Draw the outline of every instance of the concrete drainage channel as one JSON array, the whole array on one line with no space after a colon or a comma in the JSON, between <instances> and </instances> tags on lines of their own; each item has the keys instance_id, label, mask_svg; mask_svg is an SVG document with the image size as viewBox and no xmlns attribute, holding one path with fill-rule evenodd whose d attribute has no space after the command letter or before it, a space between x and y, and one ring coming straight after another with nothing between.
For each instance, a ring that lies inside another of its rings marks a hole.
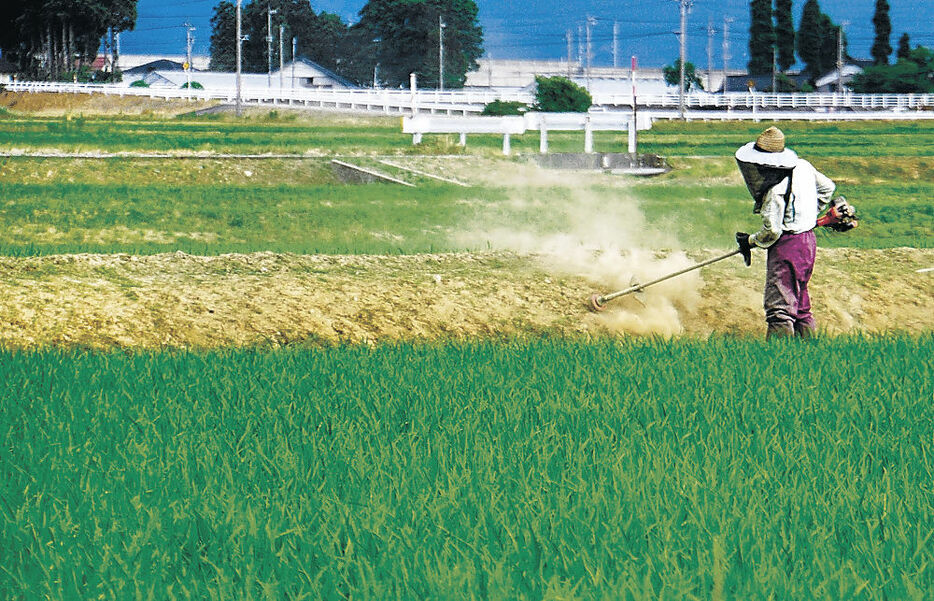
<instances>
[{"instance_id":1,"label":"concrete drainage channel","mask_svg":"<svg viewBox=\"0 0 934 601\"><path fill-rule=\"evenodd\" d=\"M354 164L344 161L335 159L330 162L338 178L345 183L352 184L371 183L376 182L391 183L411 187L416 187L416 185L372 168ZM460 181L409 167L387 160L379 160L379 163L396 170L402 171L410 175L428 178L463 187L470 187L470 185Z\"/></svg>"},{"instance_id":2,"label":"concrete drainage channel","mask_svg":"<svg viewBox=\"0 0 934 601\"><path fill-rule=\"evenodd\" d=\"M331 161L332 168L339 179L345 183L352 184L362 184L378 182L387 183L391 183L415 188L414 184L410 183L373 169L364 167L336 159Z\"/></svg>"},{"instance_id":3,"label":"concrete drainage channel","mask_svg":"<svg viewBox=\"0 0 934 601\"><path fill-rule=\"evenodd\" d=\"M657 155L649 154L609 153L556 153L539 155L536 159L540 167L553 169L605 171L609 173L645 176L659 175L670 171L670 167L664 158Z\"/></svg>"},{"instance_id":4,"label":"concrete drainage channel","mask_svg":"<svg viewBox=\"0 0 934 601\"><path fill-rule=\"evenodd\" d=\"M671 169L663 157L651 154L605 153L559 153L538 155L536 161L540 167L548 169L571 170L602 171L609 173L642 176L653 176L667 173ZM341 160L333 159L331 164L337 177L346 184L361 184L379 182L415 187L415 184L403 180L371 167L366 167ZM379 160L380 164L416 177L425 177L465 187L470 185L459 181L409 167L387 160Z\"/></svg>"}]
</instances>

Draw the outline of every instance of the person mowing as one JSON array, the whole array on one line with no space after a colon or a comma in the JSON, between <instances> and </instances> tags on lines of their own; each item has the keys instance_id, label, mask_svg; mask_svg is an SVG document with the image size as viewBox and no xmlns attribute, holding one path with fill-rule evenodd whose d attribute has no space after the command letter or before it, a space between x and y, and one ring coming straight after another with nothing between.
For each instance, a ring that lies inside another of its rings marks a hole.
<instances>
[{"instance_id":1,"label":"person mowing","mask_svg":"<svg viewBox=\"0 0 934 601\"><path fill-rule=\"evenodd\" d=\"M842 197L830 201L836 184L786 146L783 131L769 126L755 141L742 146L734 155L755 204L753 212L762 215L763 227L754 234L736 232L736 241L748 267L751 261L751 247L768 248L764 297L767 338L793 336L809 338L817 332L811 309L808 287L816 256L815 226L826 225L842 232L856 226L855 213ZM830 205L832 210L819 219L819 213Z\"/></svg>"}]
</instances>

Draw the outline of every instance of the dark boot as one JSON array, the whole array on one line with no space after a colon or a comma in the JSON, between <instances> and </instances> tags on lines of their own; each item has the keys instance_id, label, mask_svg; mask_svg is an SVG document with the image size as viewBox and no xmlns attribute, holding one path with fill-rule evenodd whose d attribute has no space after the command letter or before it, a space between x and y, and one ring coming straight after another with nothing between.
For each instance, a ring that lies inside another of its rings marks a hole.
<instances>
[{"instance_id":1,"label":"dark boot","mask_svg":"<svg viewBox=\"0 0 934 601\"><path fill-rule=\"evenodd\" d=\"M795 336L795 331L792 325L788 323L782 322L780 323L769 323L767 329L766 336L766 340L773 338L785 338Z\"/></svg>"},{"instance_id":2,"label":"dark boot","mask_svg":"<svg viewBox=\"0 0 934 601\"><path fill-rule=\"evenodd\" d=\"M808 340L816 337L816 328L812 325L804 323L795 323L795 335L800 338L804 340Z\"/></svg>"}]
</instances>

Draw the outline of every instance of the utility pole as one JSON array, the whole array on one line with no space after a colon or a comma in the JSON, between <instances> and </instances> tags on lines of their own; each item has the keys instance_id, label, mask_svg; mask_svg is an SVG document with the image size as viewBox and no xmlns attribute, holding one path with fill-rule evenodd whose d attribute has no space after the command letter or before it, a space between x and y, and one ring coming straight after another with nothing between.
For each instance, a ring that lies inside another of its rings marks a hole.
<instances>
[{"instance_id":1,"label":"utility pole","mask_svg":"<svg viewBox=\"0 0 934 601\"><path fill-rule=\"evenodd\" d=\"M578 71L579 73L584 63L583 52L584 28L582 24L578 24L578 43L577 62Z\"/></svg>"},{"instance_id":2,"label":"utility pole","mask_svg":"<svg viewBox=\"0 0 934 601\"><path fill-rule=\"evenodd\" d=\"M294 92L295 84L295 76L296 58L296 54L297 38L293 36L292 41L292 51L291 56L292 60L291 73L291 88Z\"/></svg>"},{"instance_id":3,"label":"utility pole","mask_svg":"<svg viewBox=\"0 0 934 601\"><path fill-rule=\"evenodd\" d=\"M730 17L724 17L723 26L723 43L722 47L723 69L723 93L726 94L728 90L727 86L728 78L727 80L728 62L731 57L729 52L729 26L733 19Z\"/></svg>"},{"instance_id":4,"label":"utility pole","mask_svg":"<svg viewBox=\"0 0 934 601\"><path fill-rule=\"evenodd\" d=\"M707 80L706 91L710 91L712 88L713 50L713 41L715 30L712 24L712 17L709 17L707 31L708 35L707 54Z\"/></svg>"},{"instance_id":5,"label":"utility pole","mask_svg":"<svg viewBox=\"0 0 934 601\"><path fill-rule=\"evenodd\" d=\"M188 99L191 100L191 87L192 83L191 81L192 57L191 57L193 41L194 41L192 34L196 29L191 24L186 22L185 24L186 30L186 59L185 68L187 79L187 83Z\"/></svg>"},{"instance_id":6,"label":"utility pole","mask_svg":"<svg viewBox=\"0 0 934 601\"><path fill-rule=\"evenodd\" d=\"M280 93L283 88L284 54L283 50L284 30L284 25L280 24L279 29L279 85Z\"/></svg>"},{"instance_id":7,"label":"utility pole","mask_svg":"<svg viewBox=\"0 0 934 601\"><path fill-rule=\"evenodd\" d=\"M614 69L618 68L618 56L619 50L618 43L619 25L618 21L614 21L613 28L613 63Z\"/></svg>"},{"instance_id":8,"label":"utility pole","mask_svg":"<svg viewBox=\"0 0 934 601\"><path fill-rule=\"evenodd\" d=\"M373 39L373 43L375 44L375 55L373 75L373 88L374 90L378 88L378 76L379 62L381 38L378 37Z\"/></svg>"},{"instance_id":9,"label":"utility pole","mask_svg":"<svg viewBox=\"0 0 934 601\"><path fill-rule=\"evenodd\" d=\"M241 87L242 38L242 0L237 0L236 11L236 114L239 118L242 114Z\"/></svg>"},{"instance_id":10,"label":"utility pole","mask_svg":"<svg viewBox=\"0 0 934 601\"><path fill-rule=\"evenodd\" d=\"M680 5L680 62L679 85L679 114L682 121L685 117L685 74L686 52L686 30L687 10L693 4L693 0L678 0Z\"/></svg>"},{"instance_id":11,"label":"utility pole","mask_svg":"<svg viewBox=\"0 0 934 601\"><path fill-rule=\"evenodd\" d=\"M443 91L444 67L444 30L446 26L442 15L439 15L439 91Z\"/></svg>"},{"instance_id":12,"label":"utility pole","mask_svg":"<svg viewBox=\"0 0 934 601\"><path fill-rule=\"evenodd\" d=\"M573 56L573 52L572 48L573 42L573 36L571 30L567 28L566 32L567 50L567 75L570 80L572 73L572 67L571 67Z\"/></svg>"},{"instance_id":13,"label":"utility pole","mask_svg":"<svg viewBox=\"0 0 934 601\"><path fill-rule=\"evenodd\" d=\"M267 5L267 10L267 68L267 87L271 88L272 48L272 44L273 38L271 26L271 16L278 13L278 9L271 9L271 5Z\"/></svg>"},{"instance_id":14,"label":"utility pole","mask_svg":"<svg viewBox=\"0 0 934 601\"><path fill-rule=\"evenodd\" d=\"M843 28L849 24L849 22L844 20L838 28L837 45L837 93L843 93L843 88Z\"/></svg>"},{"instance_id":15,"label":"utility pole","mask_svg":"<svg viewBox=\"0 0 934 601\"><path fill-rule=\"evenodd\" d=\"M771 90L774 95L778 92L777 87L777 58L778 51L777 46L773 46L772 67L772 85Z\"/></svg>"},{"instance_id":16,"label":"utility pole","mask_svg":"<svg viewBox=\"0 0 934 601\"><path fill-rule=\"evenodd\" d=\"M586 67L586 86L589 92L591 85L591 79L592 59L593 55L592 48L592 33L591 29L596 23L596 19L588 15L586 23L586 36L587 44Z\"/></svg>"}]
</instances>

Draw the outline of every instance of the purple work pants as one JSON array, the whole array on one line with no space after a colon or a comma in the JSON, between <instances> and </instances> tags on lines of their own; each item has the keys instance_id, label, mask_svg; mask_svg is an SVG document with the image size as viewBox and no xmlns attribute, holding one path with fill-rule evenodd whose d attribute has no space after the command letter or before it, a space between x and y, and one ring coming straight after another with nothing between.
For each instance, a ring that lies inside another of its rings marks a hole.
<instances>
[{"instance_id":1,"label":"purple work pants","mask_svg":"<svg viewBox=\"0 0 934 601\"><path fill-rule=\"evenodd\" d=\"M812 273L816 254L816 235L812 230L799 234L785 233L768 249L764 303L767 326L767 337L796 335L806 339L815 333L815 322L811 312L811 305L807 286Z\"/></svg>"}]
</instances>

